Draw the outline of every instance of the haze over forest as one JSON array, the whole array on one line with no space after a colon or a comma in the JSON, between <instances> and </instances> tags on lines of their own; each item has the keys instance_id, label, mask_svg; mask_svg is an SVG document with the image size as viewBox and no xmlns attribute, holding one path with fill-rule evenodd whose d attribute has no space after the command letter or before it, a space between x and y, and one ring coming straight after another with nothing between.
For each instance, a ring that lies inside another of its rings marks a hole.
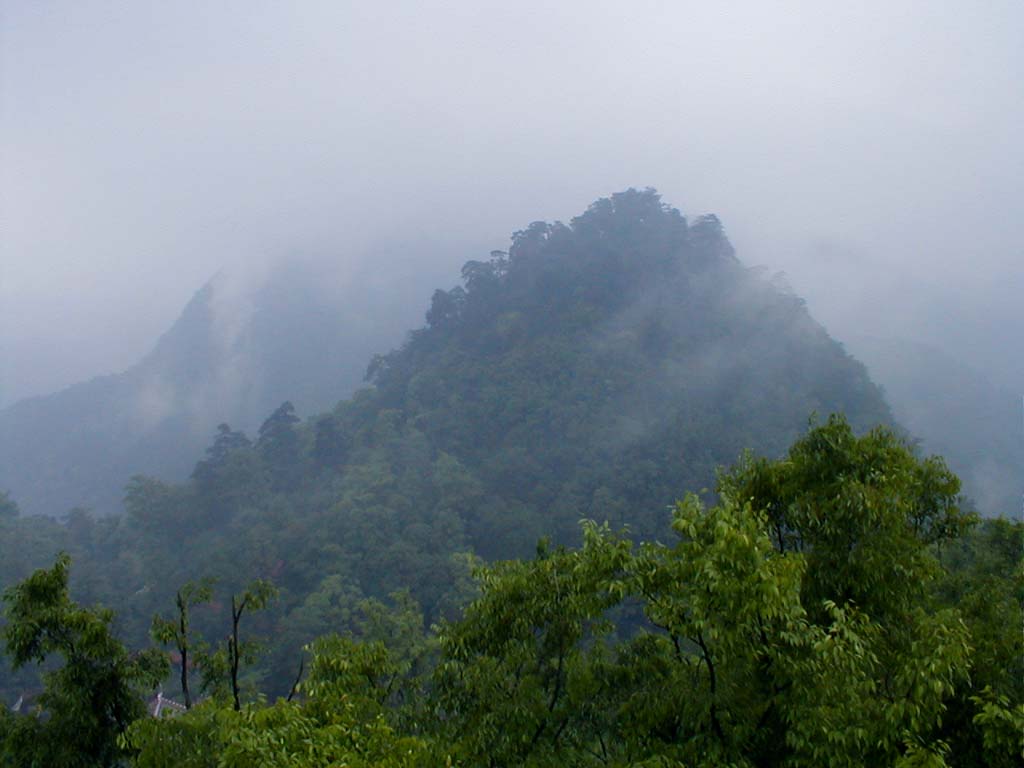
<instances>
[{"instance_id":1,"label":"haze over forest","mask_svg":"<svg viewBox=\"0 0 1024 768\"><path fill-rule=\"evenodd\" d=\"M57 1L0 5L0 765L215 768L593 767L1020 766L1024 755L1024 303L1024 146L1024 6L1019 1L683 2L201 2Z\"/></svg>"},{"instance_id":2,"label":"haze over forest","mask_svg":"<svg viewBox=\"0 0 1024 768\"><path fill-rule=\"evenodd\" d=\"M404 297L453 283L463 261L508 244L503 235L534 219L568 219L597 196L631 186L655 185L675 206L720 214L745 262L781 273L835 338L877 337L929 344L1014 393L1024 392L1024 357L1021 353L1024 217L1018 183L1024 171L1021 31L1024 8L1014 0L969 4L917 0L833 6L807 2L655 3L304 3L297 8L273 3L8 3L0 11L0 117L2 220L0 278L0 406L128 367L143 357L196 290L222 268L240 287L259 282L273 263L294 258L328 264L343 284L359 275L416 285Z\"/></svg>"},{"instance_id":3,"label":"haze over forest","mask_svg":"<svg viewBox=\"0 0 1024 768\"><path fill-rule=\"evenodd\" d=\"M186 481L135 474L124 489L123 514L99 515L77 506L60 518L20 513L17 500L0 493L0 586L6 585L0 630L9 664L0 685L0 762L21 765L329 766L634 766L646 764L777 766L838 765L1018 766L1024 729L1024 641L1019 632L1024 523L1005 517L978 519L942 457L919 455L892 426L893 412L866 369L811 317L803 300L742 264L716 215L685 216L650 190L629 189L597 200L568 222L534 222L514 234L510 248L464 264L460 286L433 291L425 320L398 348L370 360L367 387L304 422L286 400L264 419L253 439L223 422ZM126 402L171 405L156 434L180 453L181 413L247 358L270 359L229 392L248 396L269 373L300 374L299 389L328 373L338 350L355 351L335 313L310 313L294 270L270 279L236 343L225 348L215 332L218 281L199 292L150 356L128 371L12 407L2 417L33 416L0 466L21 462L16 477L96 478L88 462L132 447L140 432L122 430ZM312 351L289 333L293 322L327 344ZM1013 461L1013 439L982 454ZM911 392L931 393L925 377L906 380Z\"/></svg>"}]
</instances>

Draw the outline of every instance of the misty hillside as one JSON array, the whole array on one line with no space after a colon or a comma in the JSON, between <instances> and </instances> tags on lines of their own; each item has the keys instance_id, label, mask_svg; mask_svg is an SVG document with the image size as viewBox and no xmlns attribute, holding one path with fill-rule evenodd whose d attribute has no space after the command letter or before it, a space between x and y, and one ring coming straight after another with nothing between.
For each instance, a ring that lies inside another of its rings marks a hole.
<instances>
[{"instance_id":1,"label":"misty hillside","mask_svg":"<svg viewBox=\"0 0 1024 768\"><path fill-rule=\"evenodd\" d=\"M522 555L540 534L571 540L580 516L604 517L654 536L664 522L660 513L681 488L712 488L716 469L748 449L776 456L805 429L811 414L846 413L858 430L891 421L889 410L862 365L848 356L807 313L802 301L755 276L740 264L715 215L688 221L651 191L630 191L598 202L568 224L537 222L514 236L511 250L464 266L464 287L435 292L425 326L402 348L371 364L376 403L422 433L435 449L459 458L495 499L484 513L503 536L470 532L475 547L491 556L505 556L513 539ZM508 515L504 510L533 509L534 520Z\"/></svg>"},{"instance_id":2,"label":"misty hillside","mask_svg":"<svg viewBox=\"0 0 1024 768\"><path fill-rule=\"evenodd\" d=\"M124 485L133 474L150 474L169 480L184 480L221 421L252 431L279 402L290 398L304 414L321 410L354 391L362 381L370 354L395 343L416 315L401 298L407 288L401 277L390 273L391 285L364 273L342 283L325 270L301 265L281 266L258 285L239 285L221 274L196 292L178 319L142 361L123 373L96 378L51 395L27 399L0 411L0 489L9 491L26 514L62 515L74 507L87 507L102 515L121 510Z\"/></svg>"},{"instance_id":3,"label":"misty hillside","mask_svg":"<svg viewBox=\"0 0 1024 768\"><path fill-rule=\"evenodd\" d=\"M621 0L388 2L0 2L0 768L1024 768L1024 140L1024 0L986 2L625 2Z\"/></svg>"},{"instance_id":4,"label":"misty hillside","mask_svg":"<svg viewBox=\"0 0 1024 768\"><path fill-rule=\"evenodd\" d=\"M912 435L920 439L923 452L941 454L962 480L964 493L972 499L982 514L1020 518L1024 489L1024 415L1020 396L997 387L981 373L959 362L943 350L926 345L899 340L862 337L850 340L848 345L866 364L874 379L882 385L897 420Z\"/></svg>"},{"instance_id":5,"label":"misty hillside","mask_svg":"<svg viewBox=\"0 0 1024 768\"><path fill-rule=\"evenodd\" d=\"M651 540L669 535L669 507L687 491L714 488L718 467L731 464L746 450L777 457L807 429L810 416L843 412L857 431L892 422L889 409L865 370L810 317L801 299L779 290L740 262L714 215L688 220L651 191L628 191L597 202L567 224L538 222L515 234L509 251L465 264L462 286L433 293L424 327L411 333L402 347L371 361L372 386L303 424L287 402L269 413L256 434L222 427L184 484L137 476L129 485L124 515L98 519L78 514L64 526L18 517L0 541L22 545L0 574L7 584L63 546L73 553L86 596L117 607L126 633L142 642L154 611L172 603L175 586L202 576L215 576L226 589L236 589L253 577L269 577L282 587L284 597L271 618L275 639L268 675L280 683L296 649L327 629L342 630L357 601L408 588L431 620L448 615L466 599L467 554L496 559L529 555L543 537L560 544L576 542L580 518L604 520Z\"/></svg>"}]
</instances>

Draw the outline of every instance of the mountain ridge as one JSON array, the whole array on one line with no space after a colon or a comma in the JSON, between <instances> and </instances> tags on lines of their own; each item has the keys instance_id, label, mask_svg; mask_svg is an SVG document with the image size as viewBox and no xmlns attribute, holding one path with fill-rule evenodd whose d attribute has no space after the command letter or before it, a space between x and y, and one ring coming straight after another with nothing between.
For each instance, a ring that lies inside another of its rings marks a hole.
<instances>
[{"instance_id":1,"label":"mountain ridge","mask_svg":"<svg viewBox=\"0 0 1024 768\"><path fill-rule=\"evenodd\" d=\"M409 314L395 307L395 297L377 288L337 287L349 302L336 302L318 269L287 264L275 269L259 286L239 289L221 272L196 291L170 328L159 336L148 353L125 371L98 376L54 393L23 399L0 411L0 489L9 491L26 514L62 515L75 507L87 507L102 515L121 511L124 484L134 474L152 474L169 481L183 481L218 423L227 422L252 431L279 402L291 398L309 413L326 408L361 385L366 361L376 350L400 338ZM383 311L381 324L370 333L354 316L376 303L393 311L393 320Z\"/></svg>"},{"instance_id":2,"label":"mountain ridge","mask_svg":"<svg viewBox=\"0 0 1024 768\"><path fill-rule=\"evenodd\" d=\"M251 438L224 423L183 482L136 475L128 482L124 514L102 517L76 512L63 525L26 516L0 522L11 531L0 539L0 582L9 584L62 549L72 553L83 599L114 606L126 636L142 645L154 613L172 605L178 585L209 576L237 595L255 578L273 579L283 597L260 621L274 634L265 671L275 687L294 676L294 652L325 631L346 631L362 600L406 593L421 606L428 623L452 617L466 601L474 562L529 556L543 540L556 547L578 542L580 519L595 519L651 541L671 536L669 507L688 490L711 495L719 468L732 464L747 451L778 457L807 429L809 417L843 411L858 433L892 421L892 414L866 370L810 316L804 303L740 263L716 217L699 217L691 222L652 191L633 189L598 201L567 224L537 222L513 235L511 248L466 264L460 286L434 292L423 324L392 352L371 358L370 384L316 417L300 422L290 401L276 407Z\"/></svg>"}]
</instances>

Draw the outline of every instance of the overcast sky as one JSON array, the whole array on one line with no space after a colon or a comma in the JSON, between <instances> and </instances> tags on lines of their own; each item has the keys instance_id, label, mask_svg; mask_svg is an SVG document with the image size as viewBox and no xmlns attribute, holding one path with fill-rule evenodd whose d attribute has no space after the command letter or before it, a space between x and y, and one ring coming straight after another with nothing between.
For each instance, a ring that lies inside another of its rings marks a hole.
<instances>
[{"instance_id":1,"label":"overcast sky","mask_svg":"<svg viewBox=\"0 0 1024 768\"><path fill-rule=\"evenodd\" d=\"M506 245L509 233L537 219L568 219L596 198L630 186L654 186L685 214L718 213L744 262L782 272L836 337L868 334L942 343L1004 384L1024 390L1024 4L1020 0L835 2L582 1L333 2L103 2L0 2L0 238L0 404L126 367L143 355L200 285L223 265L235 270L290 255L329 254L342 265L396 251L451 266L452 284L460 263ZM434 286L423 286L424 309Z\"/></svg>"}]
</instances>

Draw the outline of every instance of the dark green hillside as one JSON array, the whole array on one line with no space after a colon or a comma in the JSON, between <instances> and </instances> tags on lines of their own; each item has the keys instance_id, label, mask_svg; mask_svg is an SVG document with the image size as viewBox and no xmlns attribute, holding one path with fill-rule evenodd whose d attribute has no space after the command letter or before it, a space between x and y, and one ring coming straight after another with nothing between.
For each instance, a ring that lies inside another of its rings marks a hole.
<instances>
[{"instance_id":1,"label":"dark green hillside","mask_svg":"<svg viewBox=\"0 0 1024 768\"><path fill-rule=\"evenodd\" d=\"M271 578L281 589L280 601L253 622L274 638L266 682L274 692L288 684L299 648L319 633L353 627L364 601L408 588L431 621L454 612L468 596L471 557L506 558L531 554L542 536L559 543L577 542L580 518L603 520L650 540L669 536L670 507L686 489L714 488L716 468L733 463L744 450L777 457L805 430L810 415L844 412L856 430L891 421L889 411L864 369L811 318L799 298L781 292L742 266L713 215L689 222L651 191L628 191L597 202L568 224L535 223L514 235L510 249L465 266L463 286L434 293L425 324L399 350L374 358L368 369L372 385L319 418L299 423L285 404L249 437L224 424L186 482L176 485L138 476L127 486L126 515L98 521L82 515L32 547L40 566L58 545L71 549L82 599L116 606L122 631L136 644L143 643L153 611L167 611L180 584L205 576L217 577L222 597L239 591L253 578ZM196 615L197 626L211 636L223 636L223 604ZM0 539L0 548L18 548L30 523L22 520Z\"/></svg>"},{"instance_id":2,"label":"dark green hillside","mask_svg":"<svg viewBox=\"0 0 1024 768\"><path fill-rule=\"evenodd\" d=\"M534 558L496 562L474 573L475 596L458 619L427 626L419 606L402 592L388 602L355 600L345 578L334 574L285 623L264 620L276 589L258 580L230 597L231 633L204 628L224 593L206 581L184 585L176 594L177 611L154 620L153 640L175 652L132 652L119 641L111 611L84 606L70 596L67 555L5 592L1 641L16 669L45 660L50 670L34 697L45 717L19 697L12 713L0 707L0 761L7 765L118 765L214 768L259 766L412 768L434 766L725 766L1018 766L1024 749L1021 609L1023 525L1002 520L978 521L958 506L959 483L940 458L918 459L894 431L879 427L858 438L843 417L833 416L801 437L780 460L748 456L719 476L719 503L709 508L691 493L674 507L669 539L639 544L592 521L582 523L582 547L538 546ZM311 642L292 682L274 702L257 694L276 688L253 668L252 633L289 632L311 613L338 631ZM226 427L197 471L200 477L253 462L244 438ZM263 427L255 452L287 457L293 420L285 405ZM182 696L160 717L146 716L142 699L173 669ZM269 465L268 482L287 480L286 462Z\"/></svg>"},{"instance_id":3,"label":"dark green hillside","mask_svg":"<svg viewBox=\"0 0 1024 768\"><path fill-rule=\"evenodd\" d=\"M435 292L425 328L412 334L403 349L375 359L369 373L377 387L374 406L394 409L437 449L460 458L494 499L482 516L468 522L473 544L489 555L525 554L540 534L574 537L576 522L582 516L608 517L653 536L665 525L663 510L679 488L713 486L714 471L746 448L776 456L801 432L810 413L846 412L858 429L891 420L887 407L861 365L852 359L808 315L800 299L779 292L747 270L737 261L716 217L701 217L691 224L652 191L629 191L598 202L567 225L537 223L514 235L511 249L464 266L464 287ZM530 509L529 519L505 511Z\"/></svg>"}]
</instances>

